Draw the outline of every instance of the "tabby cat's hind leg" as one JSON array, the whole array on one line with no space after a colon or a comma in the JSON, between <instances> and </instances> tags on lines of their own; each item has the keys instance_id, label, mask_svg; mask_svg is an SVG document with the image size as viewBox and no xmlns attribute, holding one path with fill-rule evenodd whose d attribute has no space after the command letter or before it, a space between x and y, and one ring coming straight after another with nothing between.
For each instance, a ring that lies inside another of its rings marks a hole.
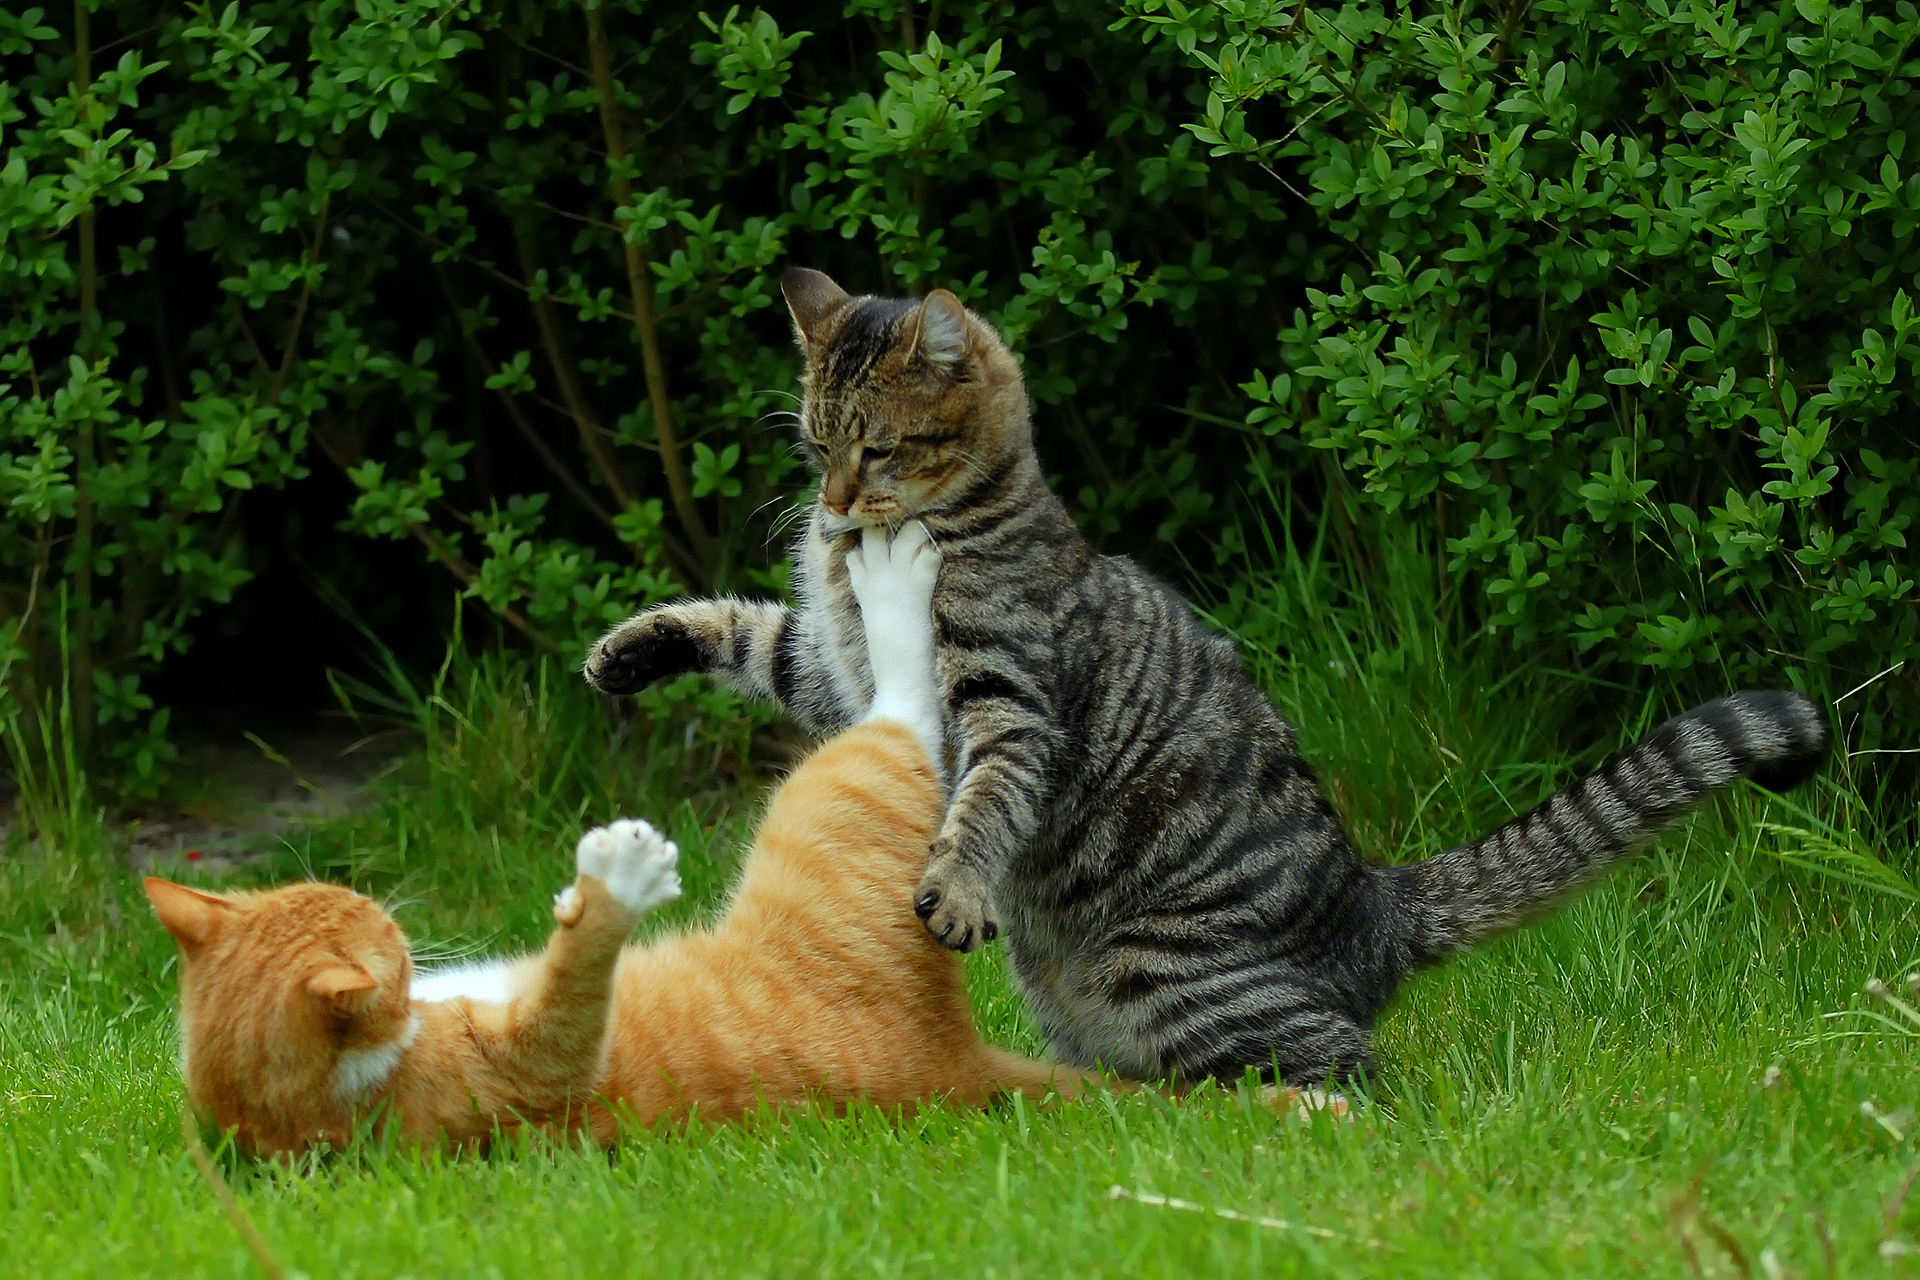
<instances>
[{"instance_id":1,"label":"tabby cat's hind leg","mask_svg":"<svg viewBox=\"0 0 1920 1280\"><path fill-rule=\"evenodd\" d=\"M1184 1081L1196 1081L1210 1077L1226 1081L1239 1080L1249 1066L1272 1074L1278 1084L1310 1088L1339 1084L1373 1072L1369 1030L1345 1013L1323 1008L1299 1007L1244 1015L1227 1026L1207 1022L1193 1027L1189 1036L1163 1046L1162 1052L1174 1074Z\"/></svg>"}]
</instances>

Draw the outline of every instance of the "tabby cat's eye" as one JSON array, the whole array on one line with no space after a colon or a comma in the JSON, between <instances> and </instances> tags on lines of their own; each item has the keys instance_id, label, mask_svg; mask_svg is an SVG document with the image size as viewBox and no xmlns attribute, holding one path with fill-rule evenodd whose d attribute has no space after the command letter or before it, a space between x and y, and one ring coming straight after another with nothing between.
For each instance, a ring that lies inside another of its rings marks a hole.
<instances>
[{"instance_id":1,"label":"tabby cat's eye","mask_svg":"<svg viewBox=\"0 0 1920 1280\"><path fill-rule=\"evenodd\" d=\"M873 463L884 462L893 454L893 448L877 448L869 446L863 449L862 463Z\"/></svg>"}]
</instances>

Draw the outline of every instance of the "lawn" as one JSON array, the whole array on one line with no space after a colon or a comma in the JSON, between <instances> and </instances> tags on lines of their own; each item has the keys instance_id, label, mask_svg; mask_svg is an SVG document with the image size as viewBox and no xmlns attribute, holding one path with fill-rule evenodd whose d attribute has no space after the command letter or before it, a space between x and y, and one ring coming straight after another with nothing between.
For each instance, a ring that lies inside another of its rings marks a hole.
<instances>
[{"instance_id":1,"label":"lawn","mask_svg":"<svg viewBox=\"0 0 1920 1280\"><path fill-rule=\"evenodd\" d=\"M365 1144L291 1171L216 1158L246 1214L286 1272L320 1276L657 1274L1011 1275L1859 1275L1920 1271L1904 1242L1920 1240L1913 1040L1861 986L1920 967L1910 847L1887 847L1844 761L1786 803L1742 788L1545 922L1409 983L1379 1028L1380 1075L1351 1120L1279 1118L1229 1088L1169 1101L1149 1093L916 1116L781 1114L738 1129L629 1135L611 1154L518 1140L454 1159ZM172 942L152 919L110 827L81 799L47 819L52 846L31 848L19 823L0 869L0 1271L28 1275L256 1275L260 1270L187 1153L174 1062ZM740 734L722 715L648 716L616 735L603 710L558 664L458 656L435 683L391 704L411 743L359 813L309 826L226 883L261 883L312 873L383 894L423 951L443 956L535 943L581 824L629 812L660 820L684 848L688 898L645 927L669 929L714 907L752 822L760 781L732 769ZM1496 645L1442 645L1407 623L1432 603L1405 599L1360 618L1330 615L1281 580L1221 606L1320 766L1363 848L1394 860L1434 852L1529 803L1660 714L1600 684L1516 665ZM1038 1051L996 947L969 960L976 1009L991 1039ZM200 804L219 803L219 780L200 779ZM1284 652L1274 634L1312 635Z\"/></svg>"}]
</instances>

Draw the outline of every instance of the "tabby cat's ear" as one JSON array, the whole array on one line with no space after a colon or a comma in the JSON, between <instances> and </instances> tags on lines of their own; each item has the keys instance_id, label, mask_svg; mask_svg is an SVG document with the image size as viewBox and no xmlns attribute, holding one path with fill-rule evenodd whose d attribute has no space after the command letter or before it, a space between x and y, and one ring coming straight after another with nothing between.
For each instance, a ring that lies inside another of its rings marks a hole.
<instances>
[{"instance_id":1,"label":"tabby cat's ear","mask_svg":"<svg viewBox=\"0 0 1920 1280\"><path fill-rule=\"evenodd\" d=\"M914 343L922 357L942 369L953 369L963 364L970 350L969 324L966 312L956 295L946 289L937 289L927 295L916 315Z\"/></svg>"},{"instance_id":2,"label":"tabby cat's ear","mask_svg":"<svg viewBox=\"0 0 1920 1280\"><path fill-rule=\"evenodd\" d=\"M308 993L329 1006L334 1012L343 1014L350 1011L361 993L373 990L377 985L376 980L358 965L340 964L325 967L312 974L305 983Z\"/></svg>"},{"instance_id":3,"label":"tabby cat's ear","mask_svg":"<svg viewBox=\"0 0 1920 1280\"><path fill-rule=\"evenodd\" d=\"M147 877L142 884L163 926L189 953L204 945L234 908L231 902L219 896L200 892L156 877Z\"/></svg>"},{"instance_id":4,"label":"tabby cat's ear","mask_svg":"<svg viewBox=\"0 0 1920 1280\"><path fill-rule=\"evenodd\" d=\"M782 275L781 287L803 344L813 343L825 319L850 300L850 295L823 272L793 266Z\"/></svg>"}]
</instances>

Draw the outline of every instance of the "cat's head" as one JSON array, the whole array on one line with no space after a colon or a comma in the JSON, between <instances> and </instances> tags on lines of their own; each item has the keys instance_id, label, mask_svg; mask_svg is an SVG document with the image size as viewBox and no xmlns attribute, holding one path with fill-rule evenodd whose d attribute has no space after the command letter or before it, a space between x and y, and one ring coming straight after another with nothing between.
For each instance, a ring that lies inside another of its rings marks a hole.
<instances>
[{"instance_id":1,"label":"cat's head","mask_svg":"<svg viewBox=\"0 0 1920 1280\"><path fill-rule=\"evenodd\" d=\"M801 442L820 481L819 501L826 511L850 524L897 527L908 519L968 505L973 487L1001 471L1009 457L1032 447L1025 391L1017 363L990 325L967 311L952 292L938 288L920 300L850 295L823 273L796 267L783 274L782 285L806 359Z\"/></svg>"},{"instance_id":2,"label":"cat's head","mask_svg":"<svg viewBox=\"0 0 1920 1280\"><path fill-rule=\"evenodd\" d=\"M310 882L259 892L209 893L150 877L143 886L162 923L179 943L183 1071L194 1108L251 1154L296 1153L319 1141L345 1142L356 1103L385 1079L411 1042L415 1027L408 996L412 968L406 938L376 903L345 888Z\"/></svg>"}]
</instances>

